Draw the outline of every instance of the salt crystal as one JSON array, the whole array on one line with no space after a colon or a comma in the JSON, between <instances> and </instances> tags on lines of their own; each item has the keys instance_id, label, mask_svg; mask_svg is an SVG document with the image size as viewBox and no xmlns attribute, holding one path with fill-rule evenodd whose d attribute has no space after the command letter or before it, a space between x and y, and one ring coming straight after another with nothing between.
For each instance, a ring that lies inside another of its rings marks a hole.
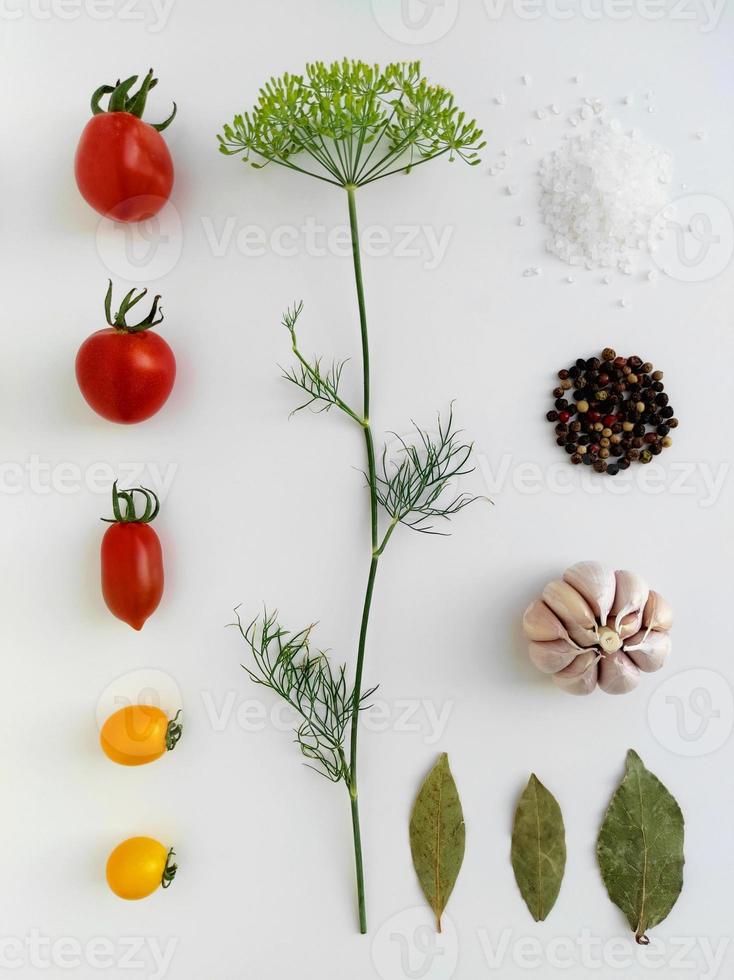
<instances>
[{"instance_id":1,"label":"salt crystal","mask_svg":"<svg viewBox=\"0 0 734 980\"><path fill-rule=\"evenodd\" d=\"M522 77L522 81L524 85L529 87L532 83L532 76L528 74L524 74Z\"/></svg>"},{"instance_id":2,"label":"salt crystal","mask_svg":"<svg viewBox=\"0 0 734 980\"><path fill-rule=\"evenodd\" d=\"M566 282L570 284L573 284L575 281L574 277L570 276L569 275L566 279Z\"/></svg>"},{"instance_id":3,"label":"salt crystal","mask_svg":"<svg viewBox=\"0 0 734 980\"><path fill-rule=\"evenodd\" d=\"M546 113L544 109L542 108L537 108L535 114L538 119L543 119L546 117Z\"/></svg>"},{"instance_id":4,"label":"salt crystal","mask_svg":"<svg viewBox=\"0 0 734 980\"><path fill-rule=\"evenodd\" d=\"M610 284L612 280L610 276L609 275L605 275L602 280L602 281L605 285L609 285Z\"/></svg>"},{"instance_id":5,"label":"salt crystal","mask_svg":"<svg viewBox=\"0 0 734 980\"><path fill-rule=\"evenodd\" d=\"M626 297L622 297L619 301L619 303L620 307L627 308L629 305L629 301Z\"/></svg>"},{"instance_id":6,"label":"salt crystal","mask_svg":"<svg viewBox=\"0 0 734 980\"><path fill-rule=\"evenodd\" d=\"M506 101L506 97L505 97L504 93L500 93L495 96L494 100L497 105L505 105Z\"/></svg>"},{"instance_id":7,"label":"salt crystal","mask_svg":"<svg viewBox=\"0 0 734 980\"><path fill-rule=\"evenodd\" d=\"M695 132L695 136L697 140L701 141L705 140L707 135L705 130L699 130Z\"/></svg>"},{"instance_id":8,"label":"salt crystal","mask_svg":"<svg viewBox=\"0 0 734 980\"><path fill-rule=\"evenodd\" d=\"M525 226L526 222L526 220L524 216L520 216L517 218L517 222L518 226Z\"/></svg>"},{"instance_id":9,"label":"salt crystal","mask_svg":"<svg viewBox=\"0 0 734 980\"><path fill-rule=\"evenodd\" d=\"M577 74L572 77L572 81L576 84L580 84L583 80L583 76L581 74Z\"/></svg>"},{"instance_id":10,"label":"salt crystal","mask_svg":"<svg viewBox=\"0 0 734 980\"><path fill-rule=\"evenodd\" d=\"M629 94L628 94L622 100L625 105L632 105L634 101L634 99L633 95Z\"/></svg>"},{"instance_id":11,"label":"salt crystal","mask_svg":"<svg viewBox=\"0 0 734 980\"><path fill-rule=\"evenodd\" d=\"M555 115L559 115L561 111L559 106L555 103L550 105L550 111Z\"/></svg>"},{"instance_id":12,"label":"salt crystal","mask_svg":"<svg viewBox=\"0 0 734 980\"><path fill-rule=\"evenodd\" d=\"M660 232L664 220L660 213L667 201L672 169L671 157L658 148L623 133L619 124L613 121L581 135L576 134L542 160L538 172L541 190L540 209L544 221L551 231L549 250L572 266L587 264L591 268L621 268L627 275L632 273L631 258Z\"/></svg>"},{"instance_id":13,"label":"salt crystal","mask_svg":"<svg viewBox=\"0 0 734 980\"><path fill-rule=\"evenodd\" d=\"M534 141L531 136L527 136L524 140L525 144L529 146L533 145Z\"/></svg>"},{"instance_id":14,"label":"salt crystal","mask_svg":"<svg viewBox=\"0 0 734 980\"><path fill-rule=\"evenodd\" d=\"M507 184L505 190L507 195L512 196L516 195L518 191L517 185Z\"/></svg>"}]
</instances>

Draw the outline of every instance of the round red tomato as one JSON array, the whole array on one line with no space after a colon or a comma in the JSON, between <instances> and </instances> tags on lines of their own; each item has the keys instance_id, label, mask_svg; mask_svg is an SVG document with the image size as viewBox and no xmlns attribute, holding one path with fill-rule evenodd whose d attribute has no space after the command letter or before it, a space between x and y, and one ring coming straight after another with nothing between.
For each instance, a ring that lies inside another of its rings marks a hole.
<instances>
[{"instance_id":1,"label":"round red tomato","mask_svg":"<svg viewBox=\"0 0 734 980\"><path fill-rule=\"evenodd\" d=\"M142 117L148 92L157 82L150 70L137 94L128 95L138 76L134 76L114 86L106 85L99 88L92 97L93 116L85 126L76 151L75 174L78 187L85 200L98 212L117 221L134 222L143 220L156 214L170 197L174 178L173 164L169 150L160 133L173 119L177 107L164 123L153 125L143 122ZM110 94L109 108L105 111L99 104L102 96Z\"/></svg>"},{"instance_id":2,"label":"round red tomato","mask_svg":"<svg viewBox=\"0 0 734 980\"><path fill-rule=\"evenodd\" d=\"M150 328L161 322L163 317L158 305L161 297L156 296L151 311L142 322L128 326L126 319L127 312L146 295L146 291L131 290L123 300L117 314L113 318L111 310L112 285L110 281L105 303L109 327L95 332L82 343L76 358L76 376L79 387L87 403L101 416L113 422L128 424L142 421L154 415L162 406L170 395L176 377L176 364L173 352L165 340Z\"/></svg>"},{"instance_id":3,"label":"round red tomato","mask_svg":"<svg viewBox=\"0 0 734 980\"><path fill-rule=\"evenodd\" d=\"M159 506L156 494L141 487L130 491L118 491L116 482L113 488L113 510L115 517L103 537L101 548L101 581L104 600L111 612L136 630L141 630L146 621L159 605L163 593L164 579L162 550L159 538L150 523L158 513ZM145 501L145 510L141 518L135 515L134 493L143 494Z\"/></svg>"}]
</instances>

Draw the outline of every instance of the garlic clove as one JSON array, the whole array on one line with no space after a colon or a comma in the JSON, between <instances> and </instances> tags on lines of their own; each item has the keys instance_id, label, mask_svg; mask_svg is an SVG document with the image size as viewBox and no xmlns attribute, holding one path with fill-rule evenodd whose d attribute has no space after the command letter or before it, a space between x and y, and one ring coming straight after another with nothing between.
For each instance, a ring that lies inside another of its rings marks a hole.
<instances>
[{"instance_id":1,"label":"garlic clove","mask_svg":"<svg viewBox=\"0 0 734 980\"><path fill-rule=\"evenodd\" d=\"M618 652L603 656L599 664L599 675L598 680L600 688L609 694L624 694L634 689L640 681L640 670L623 651Z\"/></svg>"},{"instance_id":2,"label":"garlic clove","mask_svg":"<svg viewBox=\"0 0 734 980\"><path fill-rule=\"evenodd\" d=\"M638 574L625 570L615 571L616 589L615 597L611 612L615 617L615 628L619 633L619 625L623 618L632 612L636 613L643 610L648 600L649 589L646 583Z\"/></svg>"},{"instance_id":3,"label":"garlic clove","mask_svg":"<svg viewBox=\"0 0 734 980\"><path fill-rule=\"evenodd\" d=\"M578 655L578 649L568 641L563 639L542 642L530 642L528 649L530 658L536 668L542 672L554 674L568 666Z\"/></svg>"},{"instance_id":4,"label":"garlic clove","mask_svg":"<svg viewBox=\"0 0 734 980\"><path fill-rule=\"evenodd\" d=\"M544 587L542 598L545 603L562 622L572 640L583 647L593 646L597 640L597 624L592 609L580 593L569 584L561 580L554 580Z\"/></svg>"},{"instance_id":5,"label":"garlic clove","mask_svg":"<svg viewBox=\"0 0 734 980\"><path fill-rule=\"evenodd\" d=\"M590 561L584 561L573 565L565 571L563 577L565 581L579 592L587 601L591 607L598 621L602 624L606 622L613 603L616 590L616 581L614 572L598 562Z\"/></svg>"},{"instance_id":6,"label":"garlic clove","mask_svg":"<svg viewBox=\"0 0 734 980\"><path fill-rule=\"evenodd\" d=\"M645 627L654 630L667 631L672 628L673 620L673 616L672 609L663 597L658 593L651 590L649 593L649 597L644 609L642 622Z\"/></svg>"},{"instance_id":7,"label":"garlic clove","mask_svg":"<svg viewBox=\"0 0 734 980\"><path fill-rule=\"evenodd\" d=\"M642 625L642 609L637 611L630 613L623 617L618 626L615 617L610 617L607 625L615 630L623 641L635 635L640 629Z\"/></svg>"},{"instance_id":8,"label":"garlic clove","mask_svg":"<svg viewBox=\"0 0 734 980\"><path fill-rule=\"evenodd\" d=\"M640 670L646 672L653 672L659 670L663 665L671 649L671 638L669 633L662 631L655 631L648 629L639 632L625 644L624 651Z\"/></svg>"},{"instance_id":9,"label":"garlic clove","mask_svg":"<svg viewBox=\"0 0 734 980\"><path fill-rule=\"evenodd\" d=\"M523 617L523 628L526 635L530 640L537 642L544 642L556 640L564 640L571 642L568 633L561 622L541 599L537 599L526 610Z\"/></svg>"},{"instance_id":10,"label":"garlic clove","mask_svg":"<svg viewBox=\"0 0 734 980\"><path fill-rule=\"evenodd\" d=\"M563 690L574 695L587 695L593 692L596 686L598 677L598 655L592 651L587 651L579 654L569 666L553 675L553 682Z\"/></svg>"}]
</instances>

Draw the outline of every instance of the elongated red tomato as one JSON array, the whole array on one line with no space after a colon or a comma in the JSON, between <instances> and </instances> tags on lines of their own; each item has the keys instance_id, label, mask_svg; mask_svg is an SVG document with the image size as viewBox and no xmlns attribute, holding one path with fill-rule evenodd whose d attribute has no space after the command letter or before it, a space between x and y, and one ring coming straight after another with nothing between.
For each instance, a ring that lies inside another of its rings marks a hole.
<instances>
[{"instance_id":1,"label":"elongated red tomato","mask_svg":"<svg viewBox=\"0 0 734 980\"><path fill-rule=\"evenodd\" d=\"M159 511L159 500L152 491L142 488L126 491L118 491L116 482L113 487L113 519L103 538L101 548L101 580L103 597L111 613L138 631L158 606L163 595L164 579L162 549L158 536L150 524ZM135 512L134 493L140 493L145 499L145 512L138 518Z\"/></svg>"},{"instance_id":2,"label":"elongated red tomato","mask_svg":"<svg viewBox=\"0 0 734 980\"><path fill-rule=\"evenodd\" d=\"M133 76L115 85L103 85L94 92L91 102L93 116L85 126L76 151L75 174L78 187L85 200L98 212L117 221L134 222L143 220L156 214L170 197L174 178L173 164L167 145L160 134L170 124L176 113L176 104L168 119L159 124L148 124L141 119L149 91L158 83L151 69L145 77L137 94L129 94L139 76ZM102 108L99 101L106 95L110 97L107 111Z\"/></svg>"},{"instance_id":3,"label":"elongated red tomato","mask_svg":"<svg viewBox=\"0 0 734 980\"><path fill-rule=\"evenodd\" d=\"M111 280L104 303L109 327L95 332L85 340L78 351L75 368L78 385L87 403L101 416L116 423L131 424L148 419L160 409L170 395L176 377L176 361L173 353L166 341L150 328L162 322L163 316L158 306L160 295L154 298L152 309L141 323L127 325L126 316L130 309L146 295L147 290L131 290L123 299L118 311L113 318L111 308L112 286Z\"/></svg>"}]
</instances>

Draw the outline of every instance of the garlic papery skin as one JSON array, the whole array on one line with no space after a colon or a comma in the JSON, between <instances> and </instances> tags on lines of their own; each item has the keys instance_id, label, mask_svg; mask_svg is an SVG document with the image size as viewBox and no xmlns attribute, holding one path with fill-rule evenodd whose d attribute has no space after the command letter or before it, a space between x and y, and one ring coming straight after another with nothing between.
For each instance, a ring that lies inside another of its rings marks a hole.
<instances>
[{"instance_id":1,"label":"garlic papery skin","mask_svg":"<svg viewBox=\"0 0 734 980\"><path fill-rule=\"evenodd\" d=\"M620 650L615 653L603 656L599 664L598 673L598 681L600 688L609 694L625 694L632 690L638 685L640 678L640 672L637 667L624 652Z\"/></svg>"},{"instance_id":2,"label":"garlic papery skin","mask_svg":"<svg viewBox=\"0 0 734 980\"><path fill-rule=\"evenodd\" d=\"M565 668L575 659L579 652L577 647L566 640L559 639L545 642L530 642L528 649L530 658L536 668L544 673L555 674Z\"/></svg>"},{"instance_id":3,"label":"garlic papery skin","mask_svg":"<svg viewBox=\"0 0 734 980\"><path fill-rule=\"evenodd\" d=\"M615 597L611 612L615 617L615 629L619 631L621 620L630 613L642 612L647 602L649 594L649 588L644 580L635 573L625 570L615 571L616 587Z\"/></svg>"},{"instance_id":4,"label":"garlic papery skin","mask_svg":"<svg viewBox=\"0 0 734 980\"><path fill-rule=\"evenodd\" d=\"M649 673L659 670L664 664L670 652L672 644L670 634L663 631L655 631L647 629L640 632L629 641L624 647L625 652L640 670Z\"/></svg>"},{"instance_id":5,"label":"garlic papery skin","mask_svg":"<svg viewBox=\"0 0 734 980\"><path fill-rule=\"evenodd\" d=\"M609 615L614 600L616 589L616 579L613 571L604 567L601 563L590 561L584 561L576 564L567 569L563 576L564 580L581 594L587 601L591 607L598 622L605 623Z\"/></svg>"},{"instance_id":6,"label":"garlic papery skin","mask_svg":"<svg viewBox=\"0 0 734 980\"><path fill-rule=\"evenodd\" d=\"M599 631L599 644L603 652L607 654L615 652L622 648L623 640L615 630L609 627L602 627Z\"/></svg>"},{"instance_id":7,"label":"garlic papery skin","mask_svg":"<svg viewBox=\"0 0 734 980\"><path fill-rule=\"evenodd\" d=\"M672 624L672 612L665 600L638 575L628 570L613 571L596 562L584 561L567 568L562 578L551 581L537 600L526 609L523 621L531 661L538 670L551 676L558 687L572 694L588 694L598 685L608 694L624 694L636 688L642 674L661 669L670 651L669 629Z\"/></svg>"},{"instance_id":8,"label":"garlic papery skin","mask_svg":"<svg viewBox=\"0 0 734 980\"><path fill-rule=\"evenodd\" d=\"M568 693L576 695L587 695L593 692L597 684L599 656L591 650L578 655L568 667L553 675L553 682Z\"/></svg>"},{"instance_id":9,"label":"garlic papery skin","mask_svg":"<svg viewBox=\"0 0 734 980\"><path fill-rule=\"evenodd\" d=\"M596 643L597 624L592 610L584 598L569 584L561 580L555 580L546 585L542 594L543 601L563 623L571 639L583 647L588 647Z\"/></svg>"},{"instance_id":10,"label":"garlic papery skin","mask_svg":"<svg viewBox=\"0 0 734 980\"><path fill-rule=\"evenodd\" d=\"M648 600L644 608L642 622L645 627L655 630L668 631L672 628L673 620L673 616L672 609L663 597L651 589Z\"/></svg>"},{"instance_id":11,"label":"garlic papery skin","mask_svg":"<svg viewBox=\"0 0 734 980\"><path fill-rule=\"evenodd\" d=\"M535 600L526 610L523 617L523 628L529 639L536 642L543 642L557 640L563 640L570 641L567 631L561 622L542 600Z\"/></svg>"}]
</instances>

